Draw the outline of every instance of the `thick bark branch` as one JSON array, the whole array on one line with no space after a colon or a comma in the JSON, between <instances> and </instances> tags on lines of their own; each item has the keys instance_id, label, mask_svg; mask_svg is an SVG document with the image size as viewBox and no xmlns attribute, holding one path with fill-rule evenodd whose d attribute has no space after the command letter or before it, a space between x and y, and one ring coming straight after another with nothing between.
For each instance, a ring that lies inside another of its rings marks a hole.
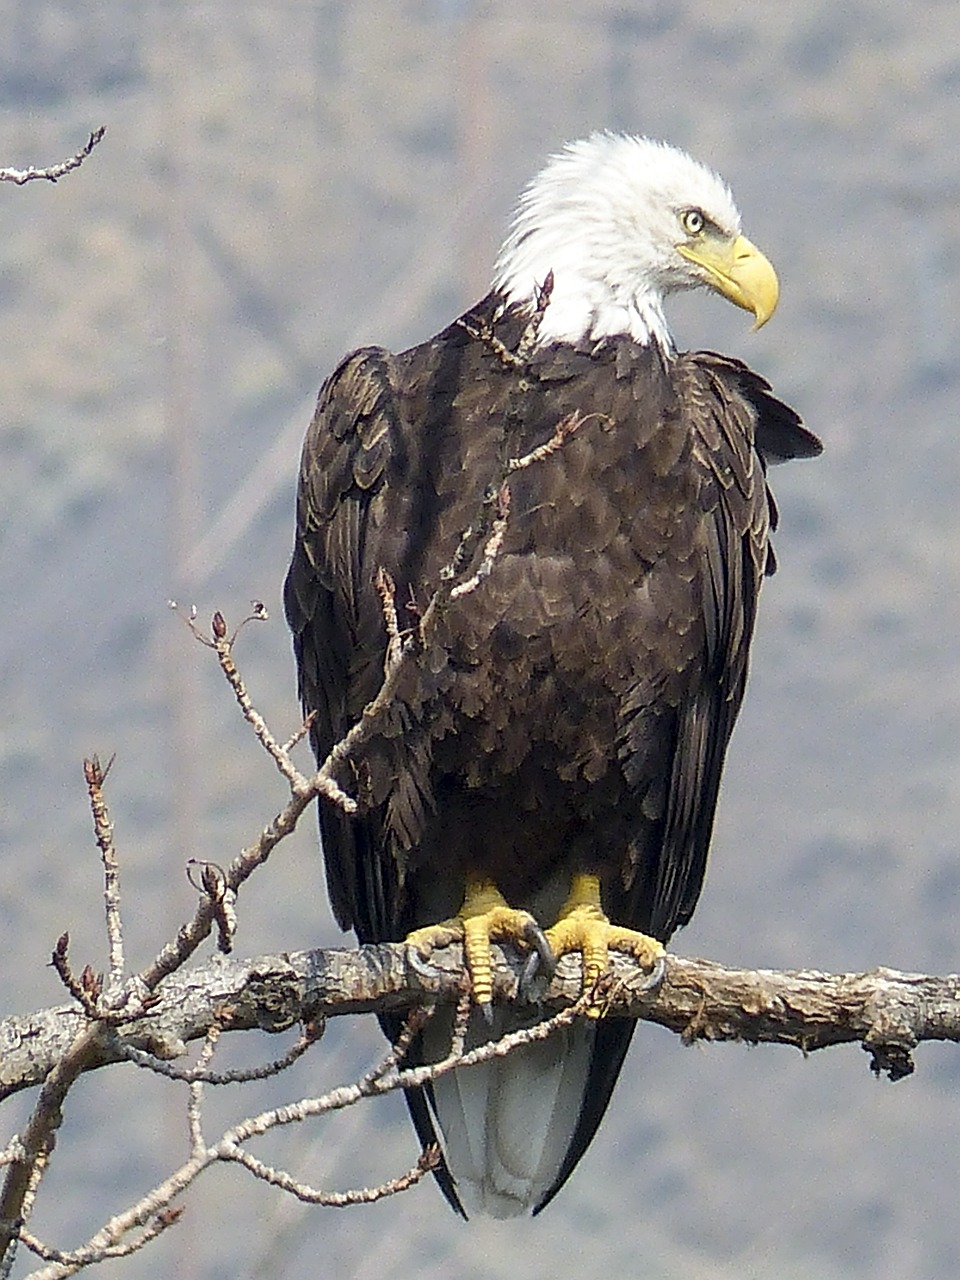
<instances>
[{"instance_id":1,"label":"thick bark branch","mask_svg":"<svg viewBox=\"0 0 960 1280\"><path fill-rule=\"evenodd\" d=\"M669 956L663 985L655 995L641 993L646 976L629 959L617 955L604 982L602 1000L608 1016L632 1016L664 1026L688 1041L703 1039L786 1044L808 1052L834 1044L859 1043L870 1053L874 1069L898 1080L913 1069L912 1050L923 1040L960 1040L960 975L933 977L880 968L864 974L738 970L706 961ZM435 952L428 964L408 965L406 947L397 943L350 950L330 949L238 960L217 956L201 966L170 975L155 992L158 998L145 1015L113 1029L101 1028L82 1070L124 1059L124 1042L165 1059L176 1058L218 1018L224 1030L262 1029L273 1031L326 1016L402 1010L433 1001L456 1002L462 989L460 947ZM76 1041L86 1017L77 1007L60 1007L0 1020L0 1098L40 1083ZM542 1002L547 1012L575 1002L579 994L579 961L565 957ZM495 973L495 999L514 997L520 961L495 950L501 961Z\"/></svg>"}]
</instances>

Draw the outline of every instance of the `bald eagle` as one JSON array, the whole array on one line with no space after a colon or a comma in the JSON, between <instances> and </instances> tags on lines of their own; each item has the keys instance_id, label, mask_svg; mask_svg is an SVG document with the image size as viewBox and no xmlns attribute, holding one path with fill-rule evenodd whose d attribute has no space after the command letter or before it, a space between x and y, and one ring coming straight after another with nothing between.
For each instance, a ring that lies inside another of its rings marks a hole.
<instances>
[{"instance_id":1,"label":"bald eagle","mask_svg":"<svg viewBox=\"0 0 960 1280\"><path fill-rule=\"evenodd\" d=\"M759 588L775 565L768 538L777 514L766 480L767 463L819 454L820 443L759 376L733 357L675 349L663 311L667 294L707 287L766 322L778 302L778 280L768 260L745 238L731 192L718 176L671 145L603 132L565 147L528 186L498 259L491 293L437 336L398 355L372 346L348 354L323 386L302 453L294 551L284 591L304 710L314 713L311 743L320 761L361 715L382 684L389 641L377 574L389 573L401 629L412 636L389 706L358 758L343 763L338 781L360 802L356 817L320 800L320 826L331 905L339 922L364 943L408 938L419 951L461 937L476 999L467 1045L539 1020L535 1005L491 1004L490 938L511 939L546 965L563 952L581 952L585 982L602 972L610 947L630 951L652 970L674 930L689 921L701 890L725 751L742 700ZM601 1122L634 1029L629 1021L587 1017L561 1034L505 1057L443 1077L407 1099L421 1141L441 1141L440 1186L453 1208L506 1216L544 1208L568 1178ZM436 1016L412 1052L421 1062L444 1056L451 1029ZM429 633L420 624L435 597Z\"/></svg>"}]
</instances>

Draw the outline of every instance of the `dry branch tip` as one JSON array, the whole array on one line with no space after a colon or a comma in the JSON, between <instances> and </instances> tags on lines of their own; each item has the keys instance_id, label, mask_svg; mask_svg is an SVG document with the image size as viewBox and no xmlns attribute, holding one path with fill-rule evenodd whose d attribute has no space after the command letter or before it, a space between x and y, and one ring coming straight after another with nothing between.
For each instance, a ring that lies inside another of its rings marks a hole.
<instances>
[{"instance_id":1,"label":"dry branch tip","mask_svg":"<svg viewBox=\"0 0 960 1280\"><path fill-rule=\"evenodd\" d=\"M105 133L105 126L101 126L90 133L87 141L81 149L66 160L59 163L41 168L31 166L25 169L19 169L11 167L0 168L0 180L22 185L34 180L46 180L54 184L67 173L79 167L102 139Z\"/></svg>"}]
</instances>

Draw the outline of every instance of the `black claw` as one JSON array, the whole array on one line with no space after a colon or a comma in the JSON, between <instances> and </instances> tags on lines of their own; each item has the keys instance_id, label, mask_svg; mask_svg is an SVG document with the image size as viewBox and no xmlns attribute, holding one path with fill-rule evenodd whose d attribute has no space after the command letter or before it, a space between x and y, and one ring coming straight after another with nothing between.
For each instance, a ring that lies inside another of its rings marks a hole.
<instances>
[{"instance_id":1,"label":"black claw","mask_svg":"<svg viewBox=\"0 0 960 1280\"><path fill-rule=\"evenodd\" d=\"M539 954L535 950L527 958L522 969L518 983L518 994L523 998L529 999L532 994L532 990L541 962Z\"/></svg>"},{"instance_id":2,"label":"black claw","mask_svg":"<svg viewBox=\"0 0 960 1280\"><path fill-rule=\"evenodd\" d=\"M654 966L650 974L639 989L638 994L645 994L655 992L662 986L666 973L666 955L660 955L655 962Z\"/></svg>"},{"instance_id":3,"label":"black claw","mask_svg":"<svg viewBox=\"0 0 960 1280\"><path fill-rule=\"evenodd\" d=\"M528 939L533 947L535 953L539 958L544 975L552 980L557 968L558 960L544 932L538 925L534 924Z\"/></svg>"},{"instance_id":4,"label":"black claw","mask_svg":"<svg viewBox=\"0 0 960 1280\"><path fill-rule=\"evenodd\" d=\"M557 967L557 959L544 932L534 920L530 920L525 927L523 933L524 939L531 948L531 952L522 970L518 986L519 994L525 998L532 998L534 985L546 987L552 979Z\"/></svg>"},{"instance_id":5,"label":"black claw","mask_svg":"<svg viewBox=\"0 0 960 1280\"><path fill-rule=\"evenodd\" d=\"M436 976L429 966L429 959L423 957L419 950L416 946L411 945L406 947L406 960L407 966L420 976L428 979Z\"/></svg>"}]
</instances>

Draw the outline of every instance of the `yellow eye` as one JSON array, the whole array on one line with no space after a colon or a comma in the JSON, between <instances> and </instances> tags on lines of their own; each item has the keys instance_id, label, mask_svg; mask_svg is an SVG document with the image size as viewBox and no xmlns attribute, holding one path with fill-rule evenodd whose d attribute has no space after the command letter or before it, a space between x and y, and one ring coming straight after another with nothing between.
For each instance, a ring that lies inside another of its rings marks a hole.
<instances>
[{"instance_id":1,"label":"yellow eye","mask_svg":"<svg viewBox=\"0 0 960 1280\"><path fill-rule=\"evenodd\" d=\"M690 208L681 212L680 217L680 221L684 231L687 235L694 236L699 234L703 231L706 220L702 211L696 208Z\"/></svg>"}]
</instances>

